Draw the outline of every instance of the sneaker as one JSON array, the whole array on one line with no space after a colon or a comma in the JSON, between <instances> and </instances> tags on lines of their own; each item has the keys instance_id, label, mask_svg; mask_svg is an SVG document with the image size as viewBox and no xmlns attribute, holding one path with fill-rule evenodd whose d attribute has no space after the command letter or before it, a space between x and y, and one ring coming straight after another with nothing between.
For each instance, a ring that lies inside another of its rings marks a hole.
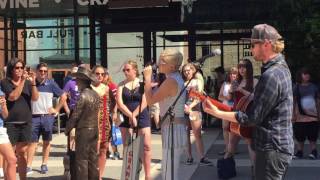
<instances>
[{"instance_id":1,"label":"sneaker","mask_svg":"<svg viewBox=\"0 0 320 180\"><path fill-rule=\"evenodd\" d=\"M310 154L308 155L309 159L317 159L317 150L313 149L315 150L312 150Z\"/></svg>"},{"instance_id":2,"label":"sneaker","mask_svg":"<svg viewBox=\"0 0 320 180\"><path fill-rule=\"evenodd\" d=\"M27 167L26 172L27 175L29 175L33 174L33 171L31 167Z\"/></svg>"},{"instance_id":3,"label":"sneaker","mask_svg":"<svg viewBox=\"0 0 320 180\"><path fill-rule=\"evenodd\" d=\"M213 166L213 163L211 161L210 162L208 158L204 157L202 158L201 158L200 162L200 166Z\"/></svg>"},{"instance_id":4,"label":"sneaker","mask_svg":"<svg viewBox=\"0 0 320 180\"><path fill-rule=\"evenodd\" d=\"M0 168L0 178L3 178L4 176L3 168Z\"/></svg>"},{"instance_id":5,"label":"sneaker","mask_svg":"<svg viewBox=\"0 0 320 180\"><path fill-rule=\"evenodd\" d=\"M192 165L193 163L193 158L188 158L186 162L186 165Z\"/></svg>"},{"instance_id":6,"label":"sneaker","mask_svg":"<svg viewBox=\"0 0 320 180\"><path fill-rule=\"evenodd\" d=\"M108 157L108 159L114 160L115 158L113 154L112 156L111 152Z\"/></svg>"},{"instance_id":7,"label":"sneaker","mask_svg":"<svg viewBox=\"0 0 320 180\"><path fill-rule=\"evenodd\" d=\"M43 174L46 174L48 172L48 168L46 164L42 164L44 165L41 165L41 172L39 173Z\"/></svg>"},{"instance_id":8,"label":"sneaker","mask_svg":"<svg viewBox=\"0 0 320 180\"><path fill-rule=\"evenodd\" d=\"M113 154L115 160L120 160L120 156L119 152L114 152L114 156Z\"/></svg>"},{"instance_id":9,"label":"sneaker","mask_svg":"<svg viewBox=\"0 0 320 180\"><path fill-rule=\"evenodd\" d=\"M299 159L303 158L303 152L302 151L298 151L294 154L293 159Z\"/></svg>"}]
</instances>

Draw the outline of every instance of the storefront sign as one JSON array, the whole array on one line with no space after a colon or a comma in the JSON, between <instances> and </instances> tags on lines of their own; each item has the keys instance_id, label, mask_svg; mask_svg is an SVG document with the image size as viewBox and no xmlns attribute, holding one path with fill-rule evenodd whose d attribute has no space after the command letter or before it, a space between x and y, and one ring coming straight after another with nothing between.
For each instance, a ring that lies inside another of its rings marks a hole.
<instances>
[{"instance_id":1,"label":"storefront sign","mask_svg":"<svg viewBox=\"0 0 320 180\"><path fill-rule=\"evenodd\" d=\"M73 29L66 29L68 30L63 29L60 29L56 30L45 30L47 31L41 30L34 30L22 31L21 33L21 37L25 39L38 38L36 39L47 38L62 38L73 37L74 33L73 34Z\"/></svg>"},{"instance_id":2,"label":"storefront sign","mask_svg":"<svg viewBox=\"0 0 320 180\"><path fill-rule=\"evenodd\" d=\"M169 0L116 0L77 0L77 4L80 6L107 5L109 2L111 7L124 8L133 7L137 7L158 6L162 6L167 5L168 1ZM57 5L66 7L71 5L72 6L73 5L71 0L0 0L0 7L2 10L7 9L7 10L11 9L36 8L44 8Z\"/></svg>"},{"instance_id":3,"label":"storefront sign","mask_svg":"<svg viewBox=\"0 0 320 180\"><path fill-rule=\"evenodd\" d=\"M17 8L39 8L40 6L40 1L42 0L0 0L0 5L1 9L4 9L8 8L12 9ZM77 0L78 5L82 6L93 5L105 5L107 4L109 0ZM58 4L63 3L63 0L54 0L54 3Z\"/></svg>"}]
</instances>

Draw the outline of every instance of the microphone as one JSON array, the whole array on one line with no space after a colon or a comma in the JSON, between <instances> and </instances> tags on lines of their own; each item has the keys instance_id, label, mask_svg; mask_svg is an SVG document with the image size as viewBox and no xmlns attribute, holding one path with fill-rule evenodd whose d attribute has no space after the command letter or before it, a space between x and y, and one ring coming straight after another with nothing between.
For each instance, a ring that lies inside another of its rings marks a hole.
<instances>
[{"instance_id":1,"label":"microphone","mask_svg":"<svg viewBox=\"0 0 320 180\"><path fill-rule=\"evenodd\" d=\"M211 57L217 56L221 55L221 50L219 49L214 49L213 52L212 52L207 55L203 56L194 62L199 64L201 65L204 64L205 60Z\"/></svg>"}]
</instances>

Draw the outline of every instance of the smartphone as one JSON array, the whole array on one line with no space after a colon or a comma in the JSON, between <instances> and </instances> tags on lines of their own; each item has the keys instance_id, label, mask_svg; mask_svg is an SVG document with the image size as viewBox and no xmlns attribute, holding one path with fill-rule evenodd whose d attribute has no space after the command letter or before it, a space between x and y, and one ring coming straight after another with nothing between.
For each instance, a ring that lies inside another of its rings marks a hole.
<instances>
[{"instance_id":1,"label":"smartphone","mask_svg":"<svg viewBox=\"0 0 320 180\"><path fill-rule=\"evenodd\" d=\"M29 74L30 74L31 68L30 66L26 66L26 70L28 73Z\"/></svg>"}]
</instances>

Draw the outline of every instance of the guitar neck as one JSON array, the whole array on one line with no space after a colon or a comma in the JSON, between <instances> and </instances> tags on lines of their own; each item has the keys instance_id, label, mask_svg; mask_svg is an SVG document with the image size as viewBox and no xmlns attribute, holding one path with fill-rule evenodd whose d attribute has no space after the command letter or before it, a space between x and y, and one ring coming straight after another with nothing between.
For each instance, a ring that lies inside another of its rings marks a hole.
<instances>
[{"instance_id":1,"label":"guitar neck","mask_svg":"<svg viewBox=\"0 0 320 180\"><path fill-rule=\"evenodd\" d=\"M214 99L209 97L210 102L214 105L217 106L218 109L225 111L232 111L232 108L229 106L218 101Z\"/></svg>"},{"instance_id":2,"label":"guitar neck","mask_svg":"<svg viewBox=\"0 0 320 180\"><path fill-rule=\"evenodd\" d=\"M203 101L207 98L209 98L210 102L214 105L219 109L223 111L232 111L232 108L231 107L216 100L208 96L207 96L200 94L196 93L198 94L196 95L198 98L199 99L202 101Z\"/></svg>"}]
</instances>

